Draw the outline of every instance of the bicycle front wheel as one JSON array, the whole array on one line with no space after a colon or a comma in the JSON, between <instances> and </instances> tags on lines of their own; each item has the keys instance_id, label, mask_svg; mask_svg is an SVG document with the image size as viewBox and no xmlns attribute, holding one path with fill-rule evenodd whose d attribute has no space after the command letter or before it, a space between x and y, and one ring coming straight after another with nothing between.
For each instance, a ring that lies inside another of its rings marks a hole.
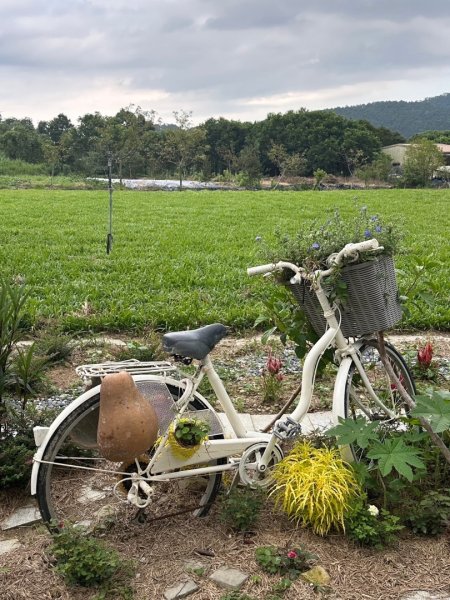
<instances>
[{"instance_id":1,"label":"bicycle front wheel","mask_svg":"<svg viewBox=\"0 0 450 600\"><path fill-rule=\"evenodd\" d=\"M182 479L150 483L152 490L149 507L142 510L126 501L131 482L131 476L137 469L136 460L143 468L150 459L153 448L129 464L111 462L100 455L96 442L96 435L99 412L100 395L96 394L67 417L55 432L43 454L37 480L37 499L43 520L53 529L58 529L65 522L84 525L89 528L108 526L125 528L135 519L153 521L169 516L206 516L219 490L221 482L221 472L207 475ZM208 409L200 399L196 397L188 407L191 412ZM213 465L225 463L225 458L207 463ZM172 395L176 397L178 390L168 387ZM137 382L138 388L147 382Z\"/></svg>"},{"instance_id":2,"label":"bicycle front wheel","mask_svg":"<svg viewBox=\"0 0 450 600\"><path fill-rule=\"evenodd\" d=\"M386 436L390 432L405 431L407 427L405 418L409 412L409 408L402 398L395 384L391 383L390 378L381 359L378 341L374 339L365 341L359 350L361 363L375 393L382 403L396 415L393 419L381 409L370 394L353 362L349 369L345 389L345 398L344 413L346 418L353 418L362 417L370 421L377 421L380 425L380 429ZM385 343L386 355L392 367L400 382L409 394L413 397L416 391L413 378L404 359L398 350L389 343ZM354 459L358 461L364 460L365 451L353 444L350 447Z\"/></svg>"}]
</instances>

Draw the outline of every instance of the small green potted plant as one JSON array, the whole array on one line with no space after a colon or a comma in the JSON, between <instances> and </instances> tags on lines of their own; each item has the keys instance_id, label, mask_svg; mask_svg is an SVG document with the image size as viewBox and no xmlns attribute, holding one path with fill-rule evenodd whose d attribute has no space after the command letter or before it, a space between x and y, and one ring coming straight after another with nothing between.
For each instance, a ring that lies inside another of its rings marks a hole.
<instances>
[{"instance_id":1,"label":"small green potted plant","mask_svg":"<svg viewBox=\"0 0 450 600\"><path fill-rule=\"evenodd\" d=\"M343 249L346 244L360 242L374 238L379 241L380 250L361 253L356 260L349 260L339 267L334 266L332 275L323 280L322 284L332 304L339 308L339 318L343 332L346 337L370 333L392 327L402 316L395 276L393 257L399 250L400 234L394 225L386 221L363 206L343 217L339 209L335 209L333 214L323 222L317 219L302 225L301 229L293 235L276 232L277 240L275 248L266 251L266 256L272 263L282 260L294 263L302 267L309 273L330 268L329 257ZM295 297L305 312L312 326L320 336L324 331L326 324L322 311L309 282L302 279L302 283L290 286ZM283 274L284 282L289 285L290 271Z\"/></svg>"},{"instance_id":2,"label":"small green potted plant","mask_svg":"<svg viewBox=\"0 0 450 600\"><path fill-rule=\"evenodd\" d=\"M210 427L208 423L201 419L186 417L182 417L177 422L170 430L168 441L173 453L183 458L186 458L194 454L202 442L207 439L210 431Z\"/></svg>"}]
</instances>

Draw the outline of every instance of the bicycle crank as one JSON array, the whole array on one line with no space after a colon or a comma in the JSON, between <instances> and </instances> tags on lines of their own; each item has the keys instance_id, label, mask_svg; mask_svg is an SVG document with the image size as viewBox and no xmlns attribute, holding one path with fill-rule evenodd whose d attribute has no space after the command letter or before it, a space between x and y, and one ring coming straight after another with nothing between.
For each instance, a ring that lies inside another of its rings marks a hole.
<instances>
[{"instance_id":1,"label":"bicycle crank","mask_svg":"<svg viewBox=\"0 0 450 600\"><path fill-rule=\"evenodd\" d=\"M272 469L283 457L283 453L281 449L278 445L274 446L270 459L265 470L260 471L258 466L265 451L267 446L266 442L260 442L251 446L244 452L240 461L238 470L241 481L246 485L253 487L267 487L273 482L271 477Z\"/></svg>"}]
</instances>

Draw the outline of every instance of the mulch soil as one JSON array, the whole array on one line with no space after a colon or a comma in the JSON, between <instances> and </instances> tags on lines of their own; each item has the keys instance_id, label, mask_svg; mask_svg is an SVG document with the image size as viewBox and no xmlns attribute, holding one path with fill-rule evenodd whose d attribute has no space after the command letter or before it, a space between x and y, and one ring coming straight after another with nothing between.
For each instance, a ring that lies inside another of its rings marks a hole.
<instances>
[{"instance_id":1,"label":"mulch soil","mask_svg":"<svg viewBox=\"0 0 450 600\"><path fill-rule=\"evenodd\" d=\"M345 600L395 600L407 592L425 590L450 594L450 537L448 533L439 537L418 537L404 531L395 545L381 551L359 547L338 533L321 538L307 529L298 528L283 515L275 512L271 504L267 503L253 531L245 535L232 532L220 521L220 502L216 502L207 518L192 519L182 515L157 522L140 524L117 524L104 538L125 557L135 560L136 570L133 586L136 600L162 599L165 589L187 578L193 579L199 586L199 591L190 596L194 600L218 600L227 593L209 580L208 575L224 564L244 571L251 576L241 591L256 599L266 598L280 578L264 574L255 562L255 548L267 545L289 548L301 546L318 557L317 563L324 567L331 577L330 589L316 591L299 578L285 594L285 598L313 598L322 597ZM0 539L18 538L22 547L0 556L0 600L87 600L95 595L95 590L67 585L54 569L54 561L50 552L51 536L41 524L0 533ZM258 385L258 370L264 362L266 354L257 348L255 340L232 340L225 343L217 358L224 368L240 357L242 361L236 377L230 379L231 386L243 390L244 410L255 413L256 394L250 393L250 401L245 404L244 391ZM429 338L433 340L435 355L448 358L450 354L450 337L446 335L435 336L426 334L414 340L397 339L395 344L412 350ZM30 503L27 492L0 491L0 522L17 507ZM184 562L189 559L201 560L205 565L203 574L188 572ZM55 380L73 385L73 380L66 377L65 368L58 367L54 374ZM247 384L240 378L246 368L249 374ZM275 408L263 406L261 412L275 412ZM251 360L249 354L259 357ZM211 556L202 554L206 550Z\"/></svg>"}]
</instances>

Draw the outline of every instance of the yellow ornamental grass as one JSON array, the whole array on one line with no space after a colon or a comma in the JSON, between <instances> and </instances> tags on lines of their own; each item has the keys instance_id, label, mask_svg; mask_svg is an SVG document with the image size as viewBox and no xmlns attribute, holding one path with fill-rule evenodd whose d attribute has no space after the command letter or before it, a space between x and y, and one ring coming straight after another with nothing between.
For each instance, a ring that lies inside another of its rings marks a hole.
<instances>
[{"instance_id":1,"label":"yellow ornamental grass","mask_svg":"<svg viewBox=\"0 0 450 600\"><path fill-rule=\"evenodd\" d=\"M352 468L343 461L338 450L324 447L315 449L308 441L299 441L286 457L275 466L273 471L274 481L274 486L271 493L275 500L275 505L281 508L291 518L303 526L311 525L314 532L320 535L324 535L333 527L344 530L344 517L352 500L361 494L361 489L357 482Z\"/></svg>"}]
</instances>

